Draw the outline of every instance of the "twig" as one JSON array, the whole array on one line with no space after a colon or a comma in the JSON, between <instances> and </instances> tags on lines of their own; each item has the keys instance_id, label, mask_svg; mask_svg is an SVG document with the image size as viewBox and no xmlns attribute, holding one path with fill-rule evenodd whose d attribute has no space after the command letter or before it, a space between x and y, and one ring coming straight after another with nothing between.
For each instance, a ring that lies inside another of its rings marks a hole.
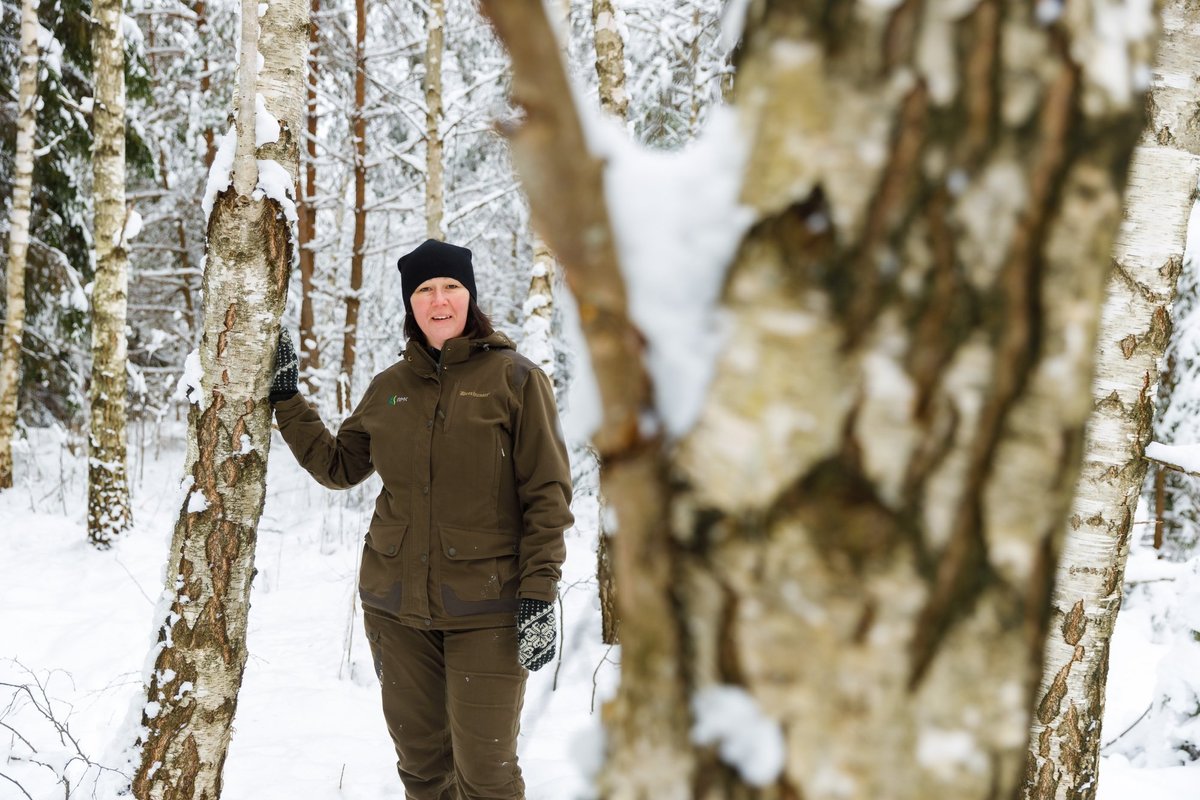
<instances>
[{"instance_id":1,"label":"twig","mask_svg":"<svg viewBox=\"0 0 1200 800\"><path fill-rule=\"evenodd\" d=\"M1133 723L1128 726L1124 731L1108 742L1102 745L1101 749L1102 751L1110 747L1130 732L1135 727L1144 720L1149 713L1153 706L1153 701Z\"/></svg>"},{"instance_id":2,"label":"twig","mask_svg":"<svg viewBox=\"0 0 1200 800\"><path fill-rule=\"evenodd\" d=\"M9 781L19 789L29 800L33 800L32 796L25 790L21 784L11 777L0 771L0 778L3 778Z\"/></svg>"},{"instance_id":3,"label":"twig","mask_svg":"<svg viewBox=\"0 0 1200 800\"><path fill-rule=\"evenodd\" d=\"M609 645L604 655L593 672L592 681L592 688L590 706L591 713L595 714L595 702L598 685L597 678L599 672L604 663L615 663L610 661L608 657L614 645Z\"/></svg>"}]
</instances>

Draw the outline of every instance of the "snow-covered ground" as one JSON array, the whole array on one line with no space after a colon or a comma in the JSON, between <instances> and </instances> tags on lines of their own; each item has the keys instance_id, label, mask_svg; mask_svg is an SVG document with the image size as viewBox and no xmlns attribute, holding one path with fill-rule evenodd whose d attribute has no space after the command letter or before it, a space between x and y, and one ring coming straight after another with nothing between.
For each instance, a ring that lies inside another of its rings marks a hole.
<instances>
[{"instance_id":1,"label":"snow-covered ground","mask_svg":"<svg viewBox=\"0 0 1200 800\"><path fill-rule=\"evenodd\" d=\"M97 552L85 542L86 461L65 451L60 434L36 430L16 454L17 486L0 494L0 685L0 725L12 726L26 741L0 726L0 776L18 780L35 800L65 797L48 764L57 770L79 752L94 762L107 763L132 704L137 702L170 535L179 505L182 440L162 438L160 455L133 453L135 529L108 552ZM276 437L269 472L269 493L260 527L248 638L250 651L226 768L224 797L230 800L379 800L403 797L378 699L378 686L354 601L357 559L377 486L373 481L348 493L330 493L308 478ZM597 512L594 497L576 499L577 528L570 530L562 591L565 640L561 660L532 675L527 687L520 753L530 800L561 800L587 796L579 766L597 746L599 700L611 694L617 669L602 643L594 577ZM91 798L96 769L77 759L69 768L74 797ZM26 797L11 780L0 777L0 800ZM62 738L38 708L48 706L71 734ZM33 695L13 691L11 685L32 685Z\"/></svg>"},{"instance_id":2,"label":"snow-covered ground","mask_svg":"<svg viewBox=\"0 0 1200 800\"><path fill-rule=\"evenodd\" d=\"M135 529L107 553L87 546L84 524L85 457L68 452L61 434L39 429L17 451L17 487L0 494L0 685L0 722L21 734L0 728L0 800L26 797L11 780L19 781L35 800L65 796L53 773L79 754L104 764L133 703L137 702L169 537L178 510L182 444L178 426L168 426L132 452ZM250 651L226 771L224 796L230 800L379 800L403 797L378 701L378 691L354 602L355 569L375 483L337 495L322 489L301 472L278 438L270 464L269 493L260 529L250 623ZM578 800L588 795L582 765L594 764L600 740L598 708L616 681L615 657L599 641L599 615L594 579L597 510L594 497L576 501L577 527L569 532L563 587L564 643L561 660L531 677L527 692L520 749L530 800ZM1149 594L1123 608L1114 641L1105 726L1106 741L1128 728L1151 703L1158 663L1167 649L1151 626L1154 607ZM1136 767L1113 747L1103 761L1099 800L1194 800L1200 796L1200 765L1153 769ZM75 797L92 798L91 781L98 770L77 759L69 768ZM45 706L71 735L57 731L40 711Z\"/></svg>"}]
</instances>

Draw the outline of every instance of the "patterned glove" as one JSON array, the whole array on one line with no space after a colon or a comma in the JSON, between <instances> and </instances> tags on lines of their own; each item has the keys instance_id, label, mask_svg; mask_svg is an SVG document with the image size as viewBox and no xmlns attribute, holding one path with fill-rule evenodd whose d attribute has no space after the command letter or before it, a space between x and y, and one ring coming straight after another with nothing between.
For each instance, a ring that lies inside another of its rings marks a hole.
<instances>
[{"instance_id":1,"label":"patterned glove","mask_svg":"<svg viewBox=\"0 0 1200 800\"><path fill-rule=\"evenodd\" d=\"M270 388L269 401L273 403L289 399L297 394L298 366L297 357L287 330L281 327L274 362L273 380Z\"/></svg>"},{"instance_id":2,"label":"patterned glove","mask_svg":"<svg viewBox=\"0 0 1200 800\"><path fill-rule=\"evenodd\" d=\"M544 601L531 598L521 598L518 615L518 659L522 666L531 671L536 671L551 661L555 656L556 623L553 605Z\"/></svg>"}]
</instances>

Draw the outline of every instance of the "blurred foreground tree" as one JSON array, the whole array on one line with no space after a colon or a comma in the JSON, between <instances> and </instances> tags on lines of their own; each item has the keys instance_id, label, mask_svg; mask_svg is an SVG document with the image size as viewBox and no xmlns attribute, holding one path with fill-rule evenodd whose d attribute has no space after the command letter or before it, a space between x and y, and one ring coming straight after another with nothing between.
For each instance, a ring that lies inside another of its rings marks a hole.
<instances>
[{"instance_id":1,"label":"blurred foreground tree","mask_svg":"<svg viewBox=\"0 0 1200 800\"><path fill-rule=\"evenodd\" d=\"M985 0L960 13L936 4L750 2L735 63L735 120L709 117L710 138L688 169L648 171L635 190L605 199L629 161L648 158L601 130L585 135L540 1L485 0L484 7L514 60L513 96L525 115L509 127L513 157L530 199L534 223L566 267L597 376L604 417L594 440L602 458L603 489L616 520L615 555L622 648L621 688L606 714L608 753L600 791L609 799L1014 797L1024 776L1030 708L1039 681L1054 572L1083 448L1096 332L1130 155L1144 122L1138 80L1152 59L1155 20L1106 3L1014 4ZM690 326L676 313L707 292L720 307L725 330L710 359L694 359L717 320L702 307ZM710 367L699 409L689 418L673 405L677 385ZM737 205L710 219L713 192L732 184ZM714 269L704 247L723 228L733 239ZM654 217L630 221L624 210L655 191ZM679 343L692 368L671 367Z\"/></svg>"}]
</instances>

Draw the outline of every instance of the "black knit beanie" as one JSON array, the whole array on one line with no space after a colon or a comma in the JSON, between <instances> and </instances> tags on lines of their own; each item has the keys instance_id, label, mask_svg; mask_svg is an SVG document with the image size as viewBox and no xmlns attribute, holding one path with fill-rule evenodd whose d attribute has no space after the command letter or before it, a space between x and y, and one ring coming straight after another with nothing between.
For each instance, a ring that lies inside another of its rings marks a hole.
<instances>
[{"instance_id":1,"label":"black knit beanie","mask_svg":"<svg viewBox=\"0 0 1200 800\"><path fill-rule=\"evenodd\" d=\"M476 299L476 288L472 264L472 251L466 248L431 239L427 239L415 249L398 259L397 267L401 275L403 298L407 314L412 315L411 296L420 285L429 279L441 277L454 279L467 289L472 299Z\"/></svg>"}]
</instances>

